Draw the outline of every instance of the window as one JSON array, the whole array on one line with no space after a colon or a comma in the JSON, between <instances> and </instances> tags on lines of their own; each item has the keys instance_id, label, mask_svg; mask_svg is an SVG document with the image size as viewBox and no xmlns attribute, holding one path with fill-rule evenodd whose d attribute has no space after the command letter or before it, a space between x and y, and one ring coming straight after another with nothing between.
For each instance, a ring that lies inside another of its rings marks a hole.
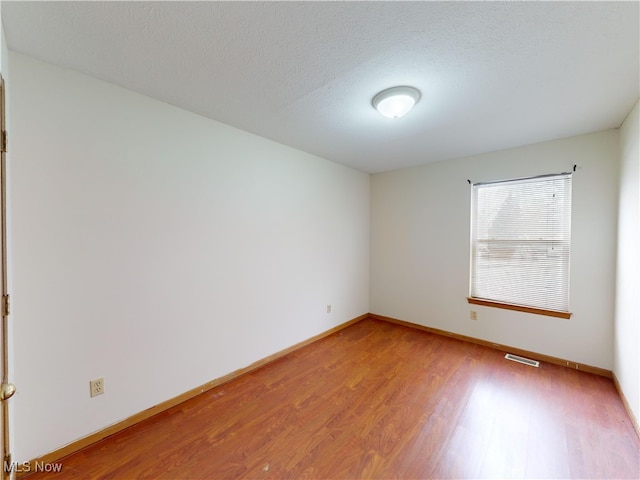
<instances>
[{"instance_id":1,"label":"window","mask_svg":"<svg viewBox=\"0 0 640 480\"><path fill-rule=\"evenodd\" d=\"M469 302L555 316L569 319L569 275L571 220L571 173L521 179L489 183L472 184L471 226L471 266Z\"/></svg>"}]
</instances>

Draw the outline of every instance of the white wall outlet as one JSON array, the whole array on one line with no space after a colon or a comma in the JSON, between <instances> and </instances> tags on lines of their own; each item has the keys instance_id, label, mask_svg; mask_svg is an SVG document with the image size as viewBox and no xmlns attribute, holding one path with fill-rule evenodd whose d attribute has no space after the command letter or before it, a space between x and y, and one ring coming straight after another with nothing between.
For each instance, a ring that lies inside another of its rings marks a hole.
<instances>
[{"instance_id":1,"label":"white wall outlet","mask_svg":"<svg viewBox=\"0 0 640 480\"><path fill-rule=\"evenodd\" d=\"M329 314L331 313L332 307L329 303L326 308L326 313Z\"/></svg>"},{"instance_id":2,"label":"white wall outlet","mask_svg":"<svg viewBox=\"0 0 640 480\"><path fill-rule=\"evenodd\" d=\"M471 312L470 310L470 319L475 321L475 320L479 319L477 317L477 311L472 310Z\"/></svg>"},{"instance_id":3,"label":"white wall outlet","mask_svg":"<svg viewBox=\"0 0 640 480\"><path fill-rule=\"evenodd\" d=\"M105 378L101 377L90 381L90 397L93 397L104 394L104 379Z\"/></svg>"}]
</instances>

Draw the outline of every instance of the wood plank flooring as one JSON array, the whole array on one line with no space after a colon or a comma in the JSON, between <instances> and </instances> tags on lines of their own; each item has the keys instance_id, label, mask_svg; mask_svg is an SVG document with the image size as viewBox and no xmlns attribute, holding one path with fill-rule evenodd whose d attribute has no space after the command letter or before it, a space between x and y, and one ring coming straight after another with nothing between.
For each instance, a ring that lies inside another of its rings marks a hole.
<instances>
[{"instance_id":1,"label":"wood plank flooring","mask_svg":"<svg viewBox=\"0 0 640 480\"><path fill-rule=\"evenodd\" d=\"M611 379L547 364L534 368L505 360L503 352L377 320L367 319L110 437L62 460L62 473L30 474L28 480L49 479L293 479L569 478L640 478L640 443Z\"/></svg>"}]
</instances>

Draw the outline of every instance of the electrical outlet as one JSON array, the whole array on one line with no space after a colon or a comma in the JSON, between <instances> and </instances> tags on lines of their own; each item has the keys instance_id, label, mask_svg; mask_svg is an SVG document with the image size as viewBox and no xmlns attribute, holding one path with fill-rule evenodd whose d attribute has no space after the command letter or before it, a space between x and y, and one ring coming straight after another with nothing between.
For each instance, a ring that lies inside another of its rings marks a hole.
<instances>
[{"instance_id":1,"label":"electrical outlet","mask_svg":"<svg viewBox=\"0 0 640 480\"><path fill-rule=\"evenodd\" d=\"M101 378L95 379L90 381L90 397L93 397L104 394L104 379L102 376Z\"/></svg>"},{"instance_id":2,"label":"electrical outlet","mask_svg":"<svg viewBox=\"0 0 640 480\"><path fill-rule=\"evenodd\" d=\"M326 308L326 313L329 314L331 313L332 307L329 303Z\"/></svg>"},{"instance_id":3,"label":"electrical outlet","mask_svg":"<svg viewBox=\"0 0 640 480\"><path fill-rule=\"evenodd\" d=\"M470 319L475 321L475 320L479 319L477 317L477 311L472 310L471 312L470 310Z\"/></svg>"}]
</instances>

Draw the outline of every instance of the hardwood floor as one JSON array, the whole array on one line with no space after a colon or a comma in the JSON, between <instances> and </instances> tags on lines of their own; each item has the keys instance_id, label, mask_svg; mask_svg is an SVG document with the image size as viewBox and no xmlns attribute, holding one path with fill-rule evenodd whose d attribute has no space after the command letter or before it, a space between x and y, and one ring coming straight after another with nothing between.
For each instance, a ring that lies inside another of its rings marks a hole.
<instances>
[{"instance_id":1,"label":"hardwood floor","mask_svg":"<svg viewBox=\"0 0 640 480\"><path fill-rule=\"evenodd\" d=\"M368 318L259 369L149 419L62 460L62 473L31 474L27 479L203 479L248 478L261 479L454 478L640 478L640 443L611 379L547 364L534 368L505 360L500 351Z\"/></svg>"}]
</instances>

